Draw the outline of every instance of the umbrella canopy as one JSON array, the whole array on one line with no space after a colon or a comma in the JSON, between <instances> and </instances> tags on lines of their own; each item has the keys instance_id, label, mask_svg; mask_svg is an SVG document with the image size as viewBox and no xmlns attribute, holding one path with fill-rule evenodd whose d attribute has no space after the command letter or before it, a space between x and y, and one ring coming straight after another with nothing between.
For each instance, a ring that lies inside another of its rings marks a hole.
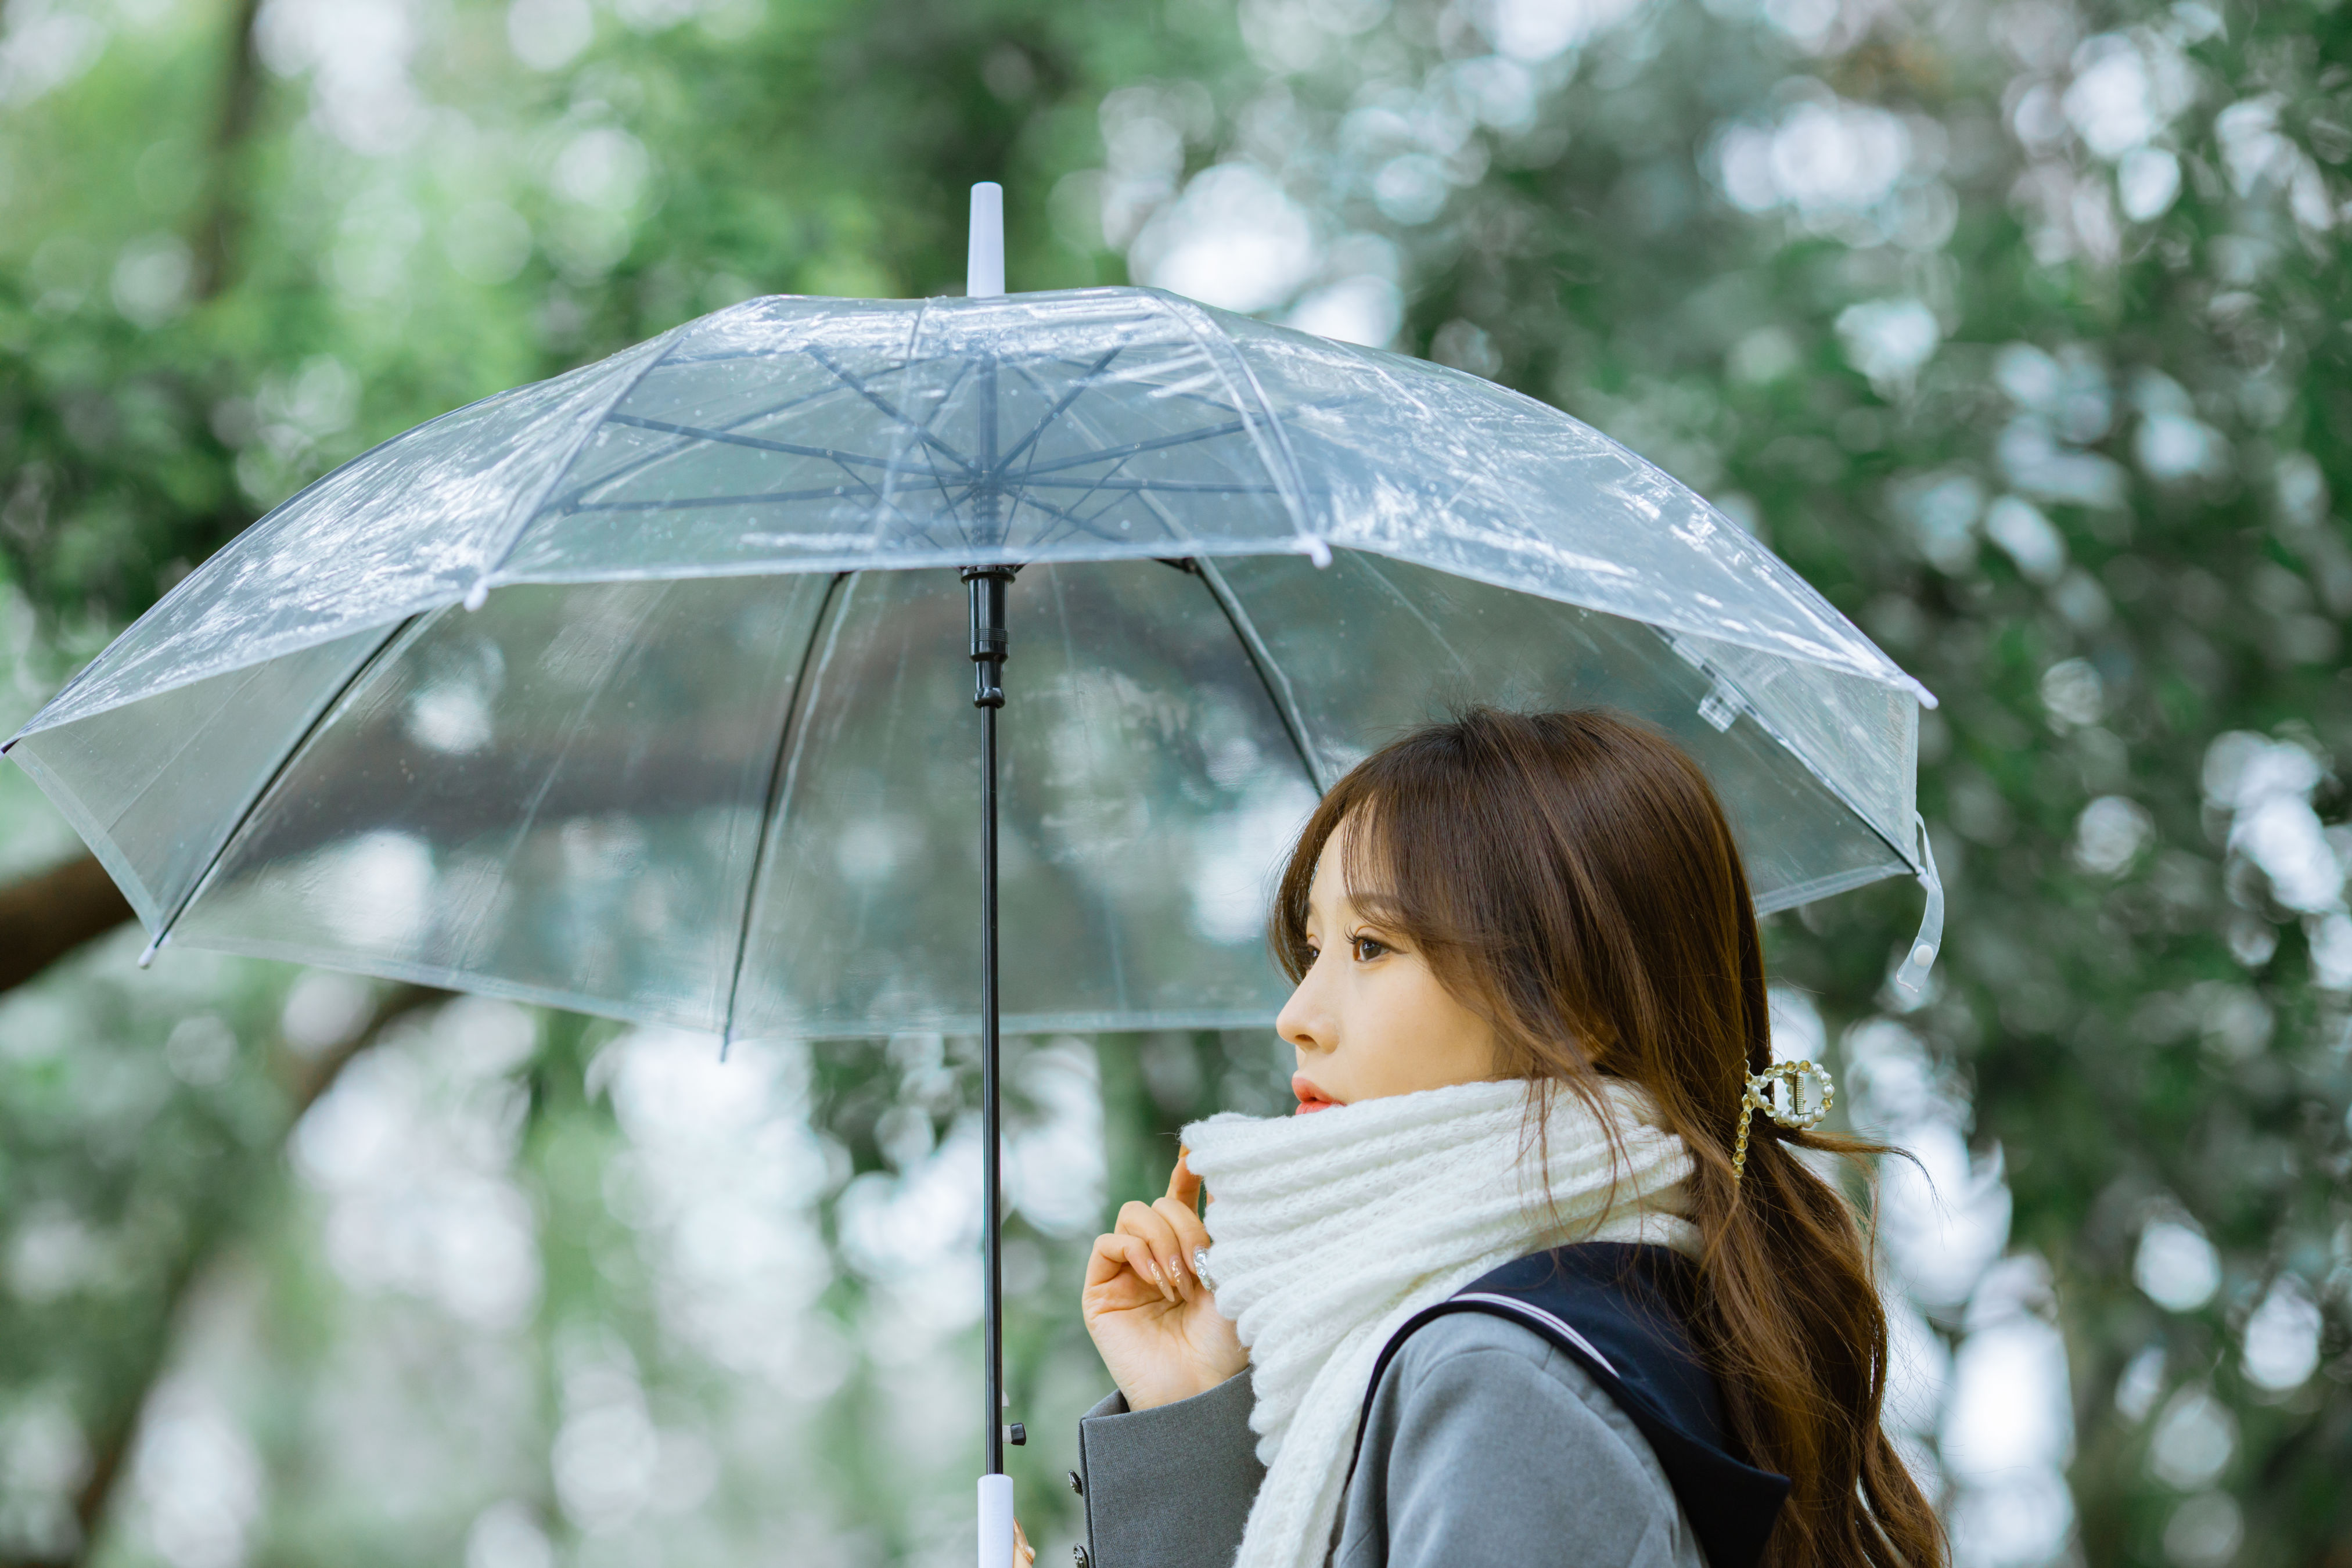
<instances>
[{"instance_id":1,"label":"umbrella canopy","mask_svg":"<svg viewBox=\"0 0 2352 1568\"><path fill-rule=\"evenodd\" d=\"M968 822L977 787L959 566L1016 563L1003 773L1006 1028L1135 1028L1265 1023L1282 999L1261 935L1268 873L1318 792L1379 742L1457 699L1546 707L1608 704L1660 723L1698 759L1724 797L1765 910L1925 868L1911 799L1920 689L1787 567L1687 488L1570 417L1472 375L1277 328L1145 289L913 301L762 298L704 318L596 364L457 410L345 464L246 531L120 637L8 744L116 877L154 937L747 1037L974 1028L980 868Z\"/></svg>"}]
</instances>

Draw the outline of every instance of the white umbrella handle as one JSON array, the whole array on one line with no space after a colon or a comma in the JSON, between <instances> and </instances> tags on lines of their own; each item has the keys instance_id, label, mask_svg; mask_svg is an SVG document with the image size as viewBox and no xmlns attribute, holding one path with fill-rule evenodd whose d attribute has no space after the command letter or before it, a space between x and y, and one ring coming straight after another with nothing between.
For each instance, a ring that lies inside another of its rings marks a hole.
<instances>
[{"instance_id":1,"label":"white umbrella handle","mask_svg":"<svg viewBox=\"0 0 2352 1568\"><path fill-rule=\"evenodd\" d=\"M1011 1568L1013 1561L1014 1526L1013 1484L1010 1477L1003 1474L987 1474L978 1479L978 1568Z\"/></svg>"}]
</instances>

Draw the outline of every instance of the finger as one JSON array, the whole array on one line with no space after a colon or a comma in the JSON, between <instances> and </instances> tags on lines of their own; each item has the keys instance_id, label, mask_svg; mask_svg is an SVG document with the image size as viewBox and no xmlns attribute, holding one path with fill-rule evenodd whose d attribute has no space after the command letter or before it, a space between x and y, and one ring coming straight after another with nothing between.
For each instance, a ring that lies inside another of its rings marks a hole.
<instances>
[{"instance_id":1,"label":"finger","mask_svg":"<svg viewBox=\"0 0 2352 1568\"><path fill-rule=\"evenodd\" d=\"M1081 1291L1081 1313L1090 1327L1100 1314L1130 1312L1148 1309L1154 1312L1170 1310L1169 1294L1129 1261L1129 1249L1140 1245L1127 1237L1108 1236L1100 1238L1096 1251L1089 1258L1087 1280Z\"/></svg>"},{"instance_id":2,"label":"finger","mask_svg":"<svg viewBox=\"0 0 2352 1568\"><path fill-rule=\"evenodd\" d=\"M1128 1267L1125 1256L1126 1237L1106 1233L1096 1238L1088 1258L1085 1284L1089 1289L1108 1283Z\"/></svg>"},{"instance_id":3,"label":"finger","mask_svg":"<svg viewBox=\"0 0 2352 1568\"><path fill-rule=\"evenodd\" d=\"M1171 1171L1166 1196L1189 1209L1196 1210L1202 1184L1199 1178L1189 1169L1189 1150L1180 1147L1180 1156Z\"/></svg>"},{"instance_id":4,"label":"finger","mask_svg":"<svg viewBox=\"0 0 2352 1568\"><path fill-rule=\"evenodd\" d=\"M1014 1525L1014 1556L1016 1568L1031 1568L1036 1559L1034 1548L1026 1542L1025 1535L1016 1520Z\"/></svg>"},{"instance_id":5,"label":"finger","mask_svg":"<svg viewBox=\"0 0 2352 1568\"><path fill-rule=\"evenodd\" d=\"M1180 1158L1171 1171L1167 1194L1151 1206L1170 1221L1175 1231L1189 1269L1193 1253L1209 1243L1209 1237L1200 1218L1199 1196L1202 1188L1200 1180L1189 1168L1189 1150L1180 1147Z\"/></svg>"},{"instance_id":6,"label":"finger","mask_svg":"<svg viewBox=\"0 0 2352 1568\"><path fill-rule=\"evenodd\" d=\"M1169 1216L1158 1207L1132 1202L1122 1207L1118 1231L1148 1243L1160 1274L1183 1299L1190 1299L1192 1277L1189 1260L1190 1248L1183 1245ZM1160 1205L1171 1207L1168 1200L1162 1199Z\"/></svg>"},{"instance_id":7,"label":"finger","mask_svg":"<svg viewBox=\"0 0 2352 1568\"><path fill-rule=\"evenodd\" d=\"M1168 1222L1174 1232L1182 1256L1189 1269L1194 1252L1211 1245L1211 1239L1200 1217L1192 1209L1171 1198L1161 1198L1153 1205L1156 1212Z\"/></svg>"},{"instance_id":8,"label":"finger","mask_svg":"<svg viewBox=\"0 0 2352 1568\"><path fill-rule=\"evenodd\" d=\"M1080 1292L1079 1307L1082 1320L1092 1331L1100 1321L1109 1318L1129 1322L1147 1321L1175 1310L1169 1304L1163 1291L1121 1262L1109 1279L1087 1285ZM1141 1320L1132 1315L1141 1313Z\"/></svg>"},{"instance_id":9,"label":"finger","mask_svg":"<svg viewBox=\"0 0 2352 1568\"><path fill-rule=\"evenodd\" d=\"M1150 1243L1141 1237L1125 1235L1118 1238L1121 1244L1128 1267L1138 1278L1145 1281L1166 1301L1171 1304L1180 1303L1182 1299L1177 1287L1160 1263Z\"/></svg>"},{"instance_id":10,"label":"finger","mask_svg":"<svg viewBox=\"0 0 2352 1568\"><path fill-rule=\"evenodd\" d=\"M1114 1233L1098 1237L1089 1258L1086 1286L1089 1291L1114 1285L1124 1273L1142 1291L1144 1299L1175 1300L1158 1271L1156 1261L1147 1243L1135 1237Z\"/></svg>"},{"instance_id":11,"label":"finger","mask_svg":"<svg viewBox=\"0 0 2352 1568\"><path fill-rule=\"evenodd\" d=\"M1135 1237L1114 1233L1097 1237L1089 1255L1084 1289L1089 1292L1118 1287L1123 1276L1127 1282L1123 1289L1139 1292L1136 1300L1168 1300L1168 1293L1162 1282L1151 1277L1153 1260L1149 1247Z\"/></svg>"}]
</instances>

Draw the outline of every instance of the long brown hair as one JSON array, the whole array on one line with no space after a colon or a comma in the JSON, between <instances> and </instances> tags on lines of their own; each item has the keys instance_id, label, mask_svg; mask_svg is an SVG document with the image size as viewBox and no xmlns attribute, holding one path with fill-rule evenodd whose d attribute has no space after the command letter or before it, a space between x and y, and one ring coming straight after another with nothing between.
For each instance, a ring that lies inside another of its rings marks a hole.
<instances>
[{"instance_id":1,"label":"long brown hair","mask_svg":"<svg viewBox=\"0 0 2352 1568\"><path fill-rule=\"evenodd\" d=\"M1479 708L1399 739L1366 759L1331 788L1302 831L1279 886L1272 932L1278 958L1295 980L1306 973L1307 892L1318 855L1342 822L1349 894L1371 920L1421 952L1446 989L1495 1029L1498 1076L1528 1079L1535 1106L1563 1087L1596 1101L1604 1075L1643 1087L1695 1159L1686 1215L1705 1237L1688 1328L1717 1381L1727 1427L1750 1461L1789 1476L1792 1484L1762 1561L1770 1568L1931 1568L1944 1560L1941 1524L1880 1426L1889 1343L1865 1241L1848 1199L1798 1155L1804 1149L1859 1158L1885 1151L1853 1138L1790 1131L1757 1116L1740 1182L1733 1179L1732 1147L1746 1074L1771 1064L1766 976L1748 883L1724 812L1700 769L1667 739L1633 721L1595 710L1526 715Z\"/></svg>"}]
</instances>

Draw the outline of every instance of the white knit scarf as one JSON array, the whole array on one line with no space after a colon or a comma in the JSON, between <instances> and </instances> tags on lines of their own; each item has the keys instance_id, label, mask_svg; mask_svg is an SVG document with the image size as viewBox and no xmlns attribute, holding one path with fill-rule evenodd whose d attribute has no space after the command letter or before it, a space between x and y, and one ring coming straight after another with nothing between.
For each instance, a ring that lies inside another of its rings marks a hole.
<instances>
[{"instance_id":1,"label":"white knit scarf","mask_svg":"<svg viewBox=\"0 0 2352 1568\"><path fill-rule=\"evenodd\" d=\"M1620 1128L1622 1161L1583 1097L1562 1088L1553 1094L1538 1158L1524 1081L1470 1083L1275 1119L1223 1113L1184 1129L1190 1163L1213 1199L1205 1214L1217 1303L1250 1350L1259 1458L1269 1468L1253 1505L1234 1568L1320 1568L1328 1552L1367 1384L1379 1352L1404 1320L1505 1262L1570 1241L1659 1242L1695 1256L1700 1238L1680 1212L1692 1162L1639 1090L1610 1079L1602 1096Z\"/></svg>"}]
</instances>

